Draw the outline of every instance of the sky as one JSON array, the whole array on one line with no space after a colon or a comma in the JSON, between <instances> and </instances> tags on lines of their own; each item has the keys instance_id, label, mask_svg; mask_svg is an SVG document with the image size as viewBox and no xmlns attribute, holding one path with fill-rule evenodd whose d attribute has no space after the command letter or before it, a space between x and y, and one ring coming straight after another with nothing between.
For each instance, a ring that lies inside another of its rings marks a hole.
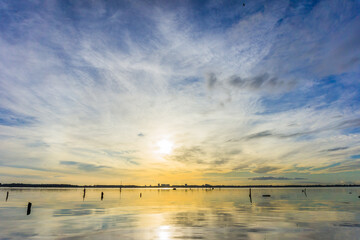
<instances>
[{"instance_id":1,"label":"sky","mask_svg":"<svg viewBox=\"0 0 360 240\"><path fill-rule=\"evenodd\" d=\"M259 1L253 0L231 1L14 1L0 1L0 182L96 184L124 184L155 185L159 183L180 184L335 184L360 183L360 2L348 0L340 1Z\"/></svg>"}]
</instances>

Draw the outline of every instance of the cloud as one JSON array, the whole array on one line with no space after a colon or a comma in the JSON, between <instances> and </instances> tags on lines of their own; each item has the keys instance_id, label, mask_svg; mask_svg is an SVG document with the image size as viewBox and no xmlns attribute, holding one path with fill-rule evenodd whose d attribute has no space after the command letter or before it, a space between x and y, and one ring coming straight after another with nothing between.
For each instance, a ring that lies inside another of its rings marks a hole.
<instances>
[{"instance_id":1,"label":"cloud","mask_svg":"<svg viewBox=\"0 0 360 240\"><path fill-rule=\"evenodd\" d=\"M270 166L261 166L263 167L258 167L252 170L252 172L257 173L270 173L275 171L281 169L280 167Z\"/></svg>"},{"instance_id":2,"label":"cloud","mask_svg":"<svg viewBox=\"0 0 360 240\"><path fill-rule=\"evenodd\" d=\"M27 145L27 146L35 148L42 148L40 147L46 148L51 146L46 143L42 141L35 141L33 142L32 142L28 144Z\"/></svg>"},{"instance_id":3,"label":"cloud","mask_svg":"<svg viewBox=\"0 0 360 240\"><path fill-rule=\"evenodd\" d=\"M166 158L172 161L176 161L184 163L189 163L200 164L204 163L204 159L206 155L206 154L200 147L196 146L192 147L190 147L188 148L184 147L178 148L173 151L175 152Z\"/></svg>"},{"instance_id":4,"label":"cloud","mask_svg":"<svg viewBox=\"0 0 360 240\"><path fill-rule=\"evenodd\" d=\"M217 82L217 78L215 74L216 73L208 73L206 76L206 80L207 86L209 89L213 89L215 85Z\"/></svg>"},{"instance_id":5,"label":"cloud","mask_svg":"<svg viewBox=\"0 0 360 240\"><path fill-rule=\"evenodd\" d=\"M344 161L346 162L341 162L327 166L322 168L317 168L320 170L326 170L326 172L334 172L332 173L340 172L355 171L359 171L360 169L360 161Z\"/></svg>"},{"instance_id":6,"label":"cloud","mask_svg":"<svg viewBox=\"0 0 360 240\"><path fill-rule=\"evenodd\" d=\"M28 126L34 124L36 121L35 117L29 116L27 116L23 114L16 113L10 110L3 108L0 107L0 125L9 126L20 126L18 127L24 126Z\"/></svg>"},{"instance_id":7,"label":"cloud","mask_svg":"<svg viewBox=\"0 0 360 240\"><path fill-rule=\"evenodd\" d=\"M355 118L353 119L349 119L341 122L336 125L336 127L340 129L356 127L360 127L360 118Z\"/></svg>"},{"instance_id":8,"label":"cloud","mask_svg":"<svg viewBox=\"0 0 360 240\"><path fill-rule=\"evenodd\" d=\"M259 180L263 181L266 180L264 181L269 180L305 180L308 178L296 178L280 177L274 177L271 176L267 177L259 177L247 178L250 180Z\"/></svg>"},{"instance_id":9,"label":"cloud","mask_svg":"<svg viewBox=\"0 0 360 240\"><path fill-rule=\"evenodd\" d=\"M281 80L277 77L272 76L268 73L259 74L252 77L242 77L238 75L233 75L227 78L221 79L212 72L207 74L205 78L206 80L206 84L208 89L214 89L219 88L216 90L222 90L226 89L226 91L231 91L231 89L236 89L246 91L262 91L268 93L278 93L284 91L288 91L295 87L296 82L292 80L285 81Z\"/></svg>"},{"instance_id":10,"label":"cloud","mask_svg":"<svg viewBox=\"0 0 360 240\"><path fill-rule=\"evenodd\" d=\"M315 129L296 132L290 132L284 133L276 132L268 130L262 131L245 136L243 139L248 140L256 139L261 138L272 137L281 139L292 138L296 138L311 135L321 134L321 133L329 131L340 130L352 128L356 128L360 126L360 120L356 118L355 119L351 119L342 121L335 123L331 123L327 125L321 126L316 127ZM339 150L343 150L347 148L342 148L338 149L336 147L334 151ZM230 141L240 141L235 139L230 139L232 140L227 140ZM331 150L330 148L328 151Z\"/></svg>"},{"instance_id":11,"label":"cloud","mask_svg":"<svg viewBox=\"0 0 360 240\"><path fill-rule=\"evenodd\" d=\"M340 1L332 1L332 5L330 8L326 1L320 1L309 11L299 12L297 7L289 5L274 30L277 32L287 33L286 36L278 36L268 52L266 59L261 67L266 69L274 65L281 73L287 69L295 69L294 63L298 63L303 67L302 72L308 74L316 74L318 77L343 73L352 69L356 69L356 66L351 65L355 56L359 55L360 48L355 39L358 39L360 22L355 12L349 6L343 7ZM332 21L332 16L339 14L339 13L346 14L346 18L339 22ZM352 47L344 47L348 44L354 47L352 51L348 50ZM301 19L302 14L307 15L306 19ZM327 37L326 42L322 37L326 35ZM300 9L308 9L301 5ZM358 4L351 6L358 8ZM302 23L297 26L296 23ZM292 48L288 46L297 46ZM298 36L302 36L301 40Z\"/></svg>"},{"instance_id":12,"label":"cloud","mask_svg":"<svg viewBox=\"0 0 360 240\"><path fill-rule=\"evenodd\" d=\"M270 132L272 131L263 131L261 132L260 132L246 136L245 138L246 140L250 140L260 138L272 136L274 135Z\"/></svg>"},{"instance_id":13,"label":"cloud","mask_svg":"<svg viewBox=\"0 0 360 240\"><path fill-rule=\"evenodd\" d=\"M325 150L325 151L332 152L344 150L348 149L350 147L335 147L337 148L333 148Z\"/></svg>"},{"instance_id":14,"label":"cloud","mask_svg":"<svg viewBox=\"0 0 360 240\"><path fill-rule=\"evenodd\" d=\"M312 168L311 170L313 171L317 171L321 170L330 169L334 167L338 166L342 164L341 162L335 162L337 163L332 163L332 164L321 167Z\"/></svg>"},{"instance_id":15,"label":"cloud","mask_svg":"<svg viewBox=\"0 0 360 240\"><path fill-rule=\"evenodd\" d=\"M70 161L61 161L60 164L65 165L78 165L78 162Z\"/></svg>"},{"instance_id":16,"label":"cloud","mask_svg":"<svg viewBox=\"0 0 360 240\"><path fill-rule=\"evenodd\" d=\"M241 164L237 166L232 169L234 171L242 170L248 168L248 165L246 164Z\"/></svg>"},{"instance_id":17,"label":"cloud","mask_svg":"<svg viewBox=\"0 0 360 240\"><path fill-rule=\"evenodd\" d=\"M79 170L84 171L89 171L91 172L98 171L105 168L109 168L108 166L98 165L86 163L84 163L73 161L60 161L60 165L73 166L77 167Z\"/></svg>"},{"instance_id":18,"label":"cloud","mask_svg":"<svg viewBox=\"0 0 360 240\"><path fill-rule=\"evenodd\" d=\"M267 91L274 91L284 89L290 90L295 84L295 82L291 81L286 82L277 78L278 77L271 77L268 73L264 73L253 77L243 78L239 76L235 75L231 76L228 81L230 85L230 86L240 88L238 89L251 90L259 90L261 89Z\"/></svg>"},{"instance_id":19,"label":"cloud","mask_svg":"<svg viewBox=\"0 0 360 240\"><path fill-rule=\"evenodd\" d=\"M227 158L221 158L219 159L218 159L212 162L214 165L221 165L225 164L229 162L229 159Z\"/></svg>"}]
</instances>

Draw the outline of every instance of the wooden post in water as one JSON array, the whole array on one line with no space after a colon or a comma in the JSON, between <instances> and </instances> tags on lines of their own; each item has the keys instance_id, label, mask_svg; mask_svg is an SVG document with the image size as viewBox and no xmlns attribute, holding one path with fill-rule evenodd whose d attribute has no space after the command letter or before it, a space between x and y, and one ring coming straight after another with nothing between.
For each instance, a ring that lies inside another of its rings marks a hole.
<instances>
[{"instance_id":1,"label":"wooden post in water","mask_svg":"<svg viewBox=\"0 0 360 240\"><path fill-rule=\"evenodd\" d=\"M7 190L6 201L7 202L9 196L9 192Z\"/></svg>"},{"instance_id":2,"label":"wooden post in water","mask_svg":"<svg viewBox=\"0 0 360 240\"><path fill-rule=\"evenodd\" d=\"M142 197L142 193L140 193L140 199Z\"/></svg>"},{"instance_id":3,"label":"wooden post in water","mask_svg":"<svg viewBox=\"0 0 360 240\"><path fill-rule=\"evenodd\" d=\"M306 188L301 191L305 194L305 195L307 198Z\"/></svg>"},{"instance_id":4,"label":"wooden post in water","mask_svg":"<svg viewBox=\"0 0 360 240\"><path fill-rule=\"evenodd\" d=\"M251 204L252 202L252 195L251 188L249 188L249 197Z\"/></svg>"},{"instance_id":5,"label":"wooden post in water","mask_svg":"<svg viewBox=\"0 0 360 240\"><path fill-rule=\"evenodd\" d=\"M101 200L103 200L104 194L105 193L101 192Z\"/></svg>"},{"instance_id":6,"label":"wooden post in water","mask_svg":"<svg viewBox=\"0 0 360 240\"><path fill-rule=\"evenodd\" d=\"M84 201L86 194L86 190L84 186L83 195L83 201Z\"/></svg>"},{"instance_id":7,"label":"wooden post in water","mask_svg":"<svg viewBox=\"0 0 360 240\"><path fill-rule=\"evenodd\" d=\"M31 210L32 204L31 202L28 202L27 211L27 215L30 215L31 214Z\"/></svg>"}]
</instances>

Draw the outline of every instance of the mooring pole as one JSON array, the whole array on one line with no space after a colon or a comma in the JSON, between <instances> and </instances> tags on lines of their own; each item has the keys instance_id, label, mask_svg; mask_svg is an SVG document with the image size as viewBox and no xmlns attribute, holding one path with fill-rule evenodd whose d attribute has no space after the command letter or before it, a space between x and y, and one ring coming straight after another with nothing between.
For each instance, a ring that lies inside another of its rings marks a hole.
<instances>
[{"instance_id":1,"label":"mooring pole","mask_svg":"<svg viewBox=\"0 0 360 240\"><path fill-rule=\"evenodd\" d=\"M252 202L252 197L251 188L249 188L249 197L251 204Z\"/></svg>"},{"instance_id":2,"label":"mooring pole","mask_svg":"<svg viewBox=\"0 0 360 240\"><path fill-rule=\"evenodd\" d=\"M86 190L84 186L83 193L83 201L84 201L86 194Z\"/></svg>"},{"instance_id":3,"label":"mooring pole","mask_svg":"<svg viewBox=\"0 0 360 240\"><path fill-rule=\"evenodd\" d=\"M28 202L27 211L27 215L30 215L31 214L31 210L32 204L31 202Z\"/></svg>"}]
</instances>

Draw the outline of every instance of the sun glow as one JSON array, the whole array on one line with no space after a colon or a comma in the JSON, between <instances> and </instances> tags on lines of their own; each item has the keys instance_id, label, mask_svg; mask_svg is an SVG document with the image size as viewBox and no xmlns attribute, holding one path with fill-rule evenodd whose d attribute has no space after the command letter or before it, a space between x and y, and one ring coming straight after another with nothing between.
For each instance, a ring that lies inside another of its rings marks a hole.
<instances>
[{"instance_id":1,"label":"sun glow","mask_svg":"<svg viewBox=\"0 0 360 240\"><path fill-rule=\"evenodd\" d=\"M174 146L173 142L170 141L166 139L163 139L157 142L157 146L158 148L156 152L161 154L165 154L166 155L171 153L173 149L173 144Z\"/></svg>"}]
</instances>

